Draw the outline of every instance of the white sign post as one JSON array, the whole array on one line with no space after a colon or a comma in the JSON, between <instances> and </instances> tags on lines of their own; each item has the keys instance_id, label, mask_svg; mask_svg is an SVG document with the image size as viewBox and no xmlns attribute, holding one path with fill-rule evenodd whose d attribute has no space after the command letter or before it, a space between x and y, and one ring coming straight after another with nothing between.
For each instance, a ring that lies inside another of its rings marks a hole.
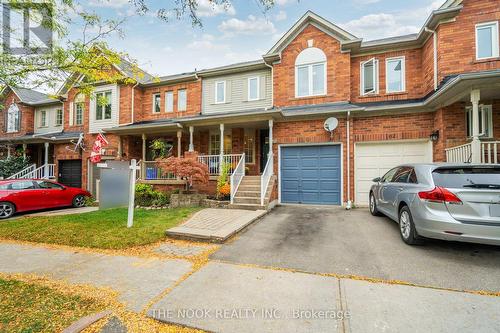
<instances>
[{"instance_id":1,"label":"white sign post","mask_svg":"<svg viewBox=\"0 0 500 333\"><path fill-rule=\"evenodd\" d=\"M137 162L134 158L133 160L132 158L130 168L131 176L129 177L130 181L129 193L129 197L128 216L127 227L130 228L133 226L134 211L135 203L135 191L136 175L136 171L140 168L138 167L137 166Z\"/></svg>"}]
</instances>

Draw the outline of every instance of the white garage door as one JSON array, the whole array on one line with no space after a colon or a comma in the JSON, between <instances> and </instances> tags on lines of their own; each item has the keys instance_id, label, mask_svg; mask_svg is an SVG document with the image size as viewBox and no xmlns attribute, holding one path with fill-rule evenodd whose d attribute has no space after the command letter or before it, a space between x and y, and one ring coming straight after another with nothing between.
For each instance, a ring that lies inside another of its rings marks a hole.
<instances>
[{"instance_id":1,"label":"white garage door","mask_svg":"<svg viewBox=\"0 0 500 333\"><path fill-rule=\"evenodd\" d=\"M425 163L432 162L432 143L429 141L401 141L393 142L392 141L380 143L356 143L355 148L355 201L357 205L367 205L369 192L372 182L374 178L383 176L388 170L401 164L410 163Z\"/></svg>"}]
</instances>

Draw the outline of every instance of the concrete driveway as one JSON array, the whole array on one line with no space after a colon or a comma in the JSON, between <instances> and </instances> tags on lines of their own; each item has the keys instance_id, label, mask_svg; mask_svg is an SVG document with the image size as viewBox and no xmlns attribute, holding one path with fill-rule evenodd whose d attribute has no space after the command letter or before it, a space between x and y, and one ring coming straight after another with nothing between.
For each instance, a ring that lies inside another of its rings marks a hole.
<instances>
[{"instance_id":1,"label":"concrete driveway","mask_svg":"<svg viewBox=\"0 0 500 333\"><path fill-rule=\"evenodd\" d=\"M391 280L400 280L420 285L465 290L475 290L500 291L500 247L430 240L421 246L408 246L401 241L397 224L385 217L372 217L366 208L347 211L340 208L293 206L280 206L256 224L252 226L235 241L225 245L212 258L229 262L298 269L308 272L353 275Z\"/></svg>"}]
</instances>

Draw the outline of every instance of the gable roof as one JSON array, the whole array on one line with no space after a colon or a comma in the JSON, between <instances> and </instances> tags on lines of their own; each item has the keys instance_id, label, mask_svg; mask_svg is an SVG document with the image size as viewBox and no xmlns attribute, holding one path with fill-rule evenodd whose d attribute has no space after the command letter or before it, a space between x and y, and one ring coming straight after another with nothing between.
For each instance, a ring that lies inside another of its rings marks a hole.
<instances>
[{"instance_id":1,"label":"gable roof","mask_svg":"<svg viewBox=\"0 0 500 333\"><path fill-rule=\"evenodd\" d=\"M336 25L311 11L307 11L278 41L264 56L264 59L271 59L277 56L279 57L279 53L289 44L293 41L300 32L309 25L312 25L340 41L341 43L349 41L349 42L360 41L360 39Z\"/></svg>"},{"instance_id":2,"label":"gable roof","mask_svg":"<svg viewBox=\"0 0 500 333\"><path fill-rule=\"evenodd\" d=\"M9 89L18 97L20 102L24 104L32 106L53 104L62 102L59 99L52 97L44 93L39 92L31 89L19 87L12 87L8 86L10 87L6 87L2 93L2 95L5 94L6 90Z\"/></svg>"}]
</instances>

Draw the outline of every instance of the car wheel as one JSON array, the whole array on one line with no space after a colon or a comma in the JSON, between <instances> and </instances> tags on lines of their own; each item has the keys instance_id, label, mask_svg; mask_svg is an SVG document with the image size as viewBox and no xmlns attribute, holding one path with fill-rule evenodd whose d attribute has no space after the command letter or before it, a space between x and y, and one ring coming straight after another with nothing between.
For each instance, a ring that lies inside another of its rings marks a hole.
<instances>
[{"instance_id":1,"label":"car wheel","mask_svg":"<svg viewBox=\"0 0 500 333\"><path fill-rule=\"evenodd\" d=\"M376 200L373 193L371 191L369 198L369 203L370 213L374 216L379 216L381 215L377 207Z\"/></svg>"},{"instance_id":2,"label":"car wheel","mask_svg":"<svg viewBox=\"0 0 500 333\"><path fill-rule=\"evenodd\" d=\"M82 195L77 195L73 200L73 207L80 208L85 206L85 197Z\"/></svg>"},{"instance_id":3,"label":"car wheel","mask_svg":"<svg viewBox=\"0 0 500 333\"><path fill-rule=\"evenodd\" d=\"M400 231L401 237L404 242L409 245L413 245L420 244L421 240L418 235L415 227L410 209L406 205L399 211L399 221Z\"/></svg>"},{"instance_id":4,"label":"car wheel","mask_svg":"<svg viewBox=\"0 0 500 333\"><path fill-rule=\"evenodd\" d=\"M0 219L6 219L12 216L15 212L15 207L12 203L6 202L0 202Z\"/></svg>"}]
</instances>

